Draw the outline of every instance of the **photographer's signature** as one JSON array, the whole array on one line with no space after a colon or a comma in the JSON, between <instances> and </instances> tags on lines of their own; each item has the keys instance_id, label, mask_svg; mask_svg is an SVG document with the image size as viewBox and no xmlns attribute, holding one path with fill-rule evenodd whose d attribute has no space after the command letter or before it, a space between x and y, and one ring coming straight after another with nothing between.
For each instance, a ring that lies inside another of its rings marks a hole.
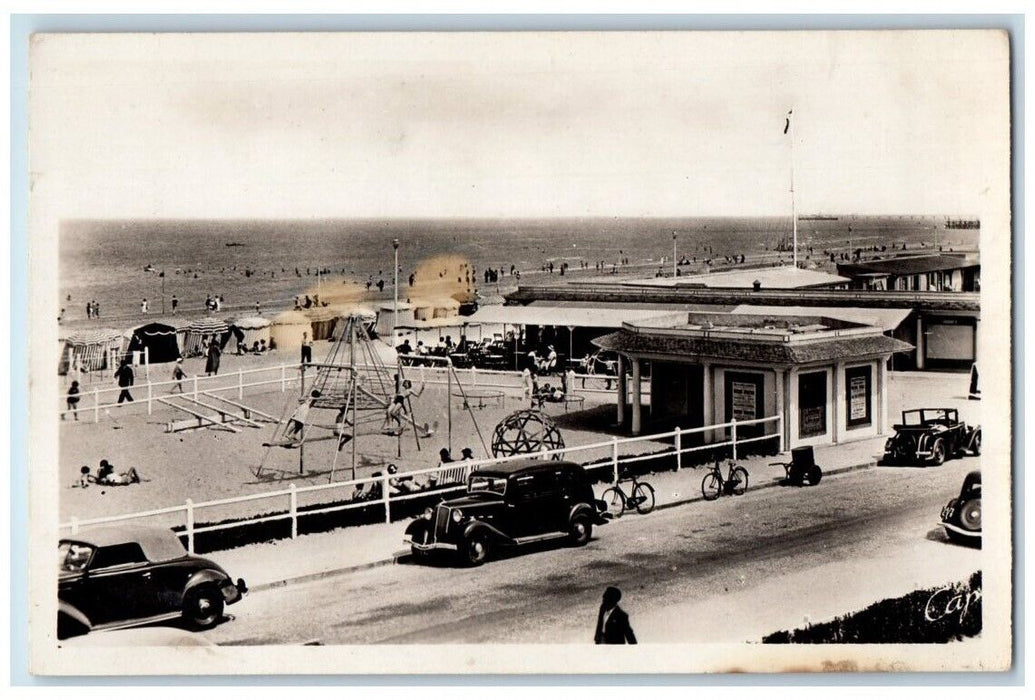
<instances>
[{"instance_id":1,"label":"photographer's signature","mask_svg":"<svg viewBox=\"0 0 1035 700\"><path fill-rule=\"evenodd\" d=\"M936 622L957 614L960 624L965 620L973 604L980 600L982 596L980 588L948 586L934 592L927 601L924 612L925 619L929 622Z\"/></svg>"}]
</instances>

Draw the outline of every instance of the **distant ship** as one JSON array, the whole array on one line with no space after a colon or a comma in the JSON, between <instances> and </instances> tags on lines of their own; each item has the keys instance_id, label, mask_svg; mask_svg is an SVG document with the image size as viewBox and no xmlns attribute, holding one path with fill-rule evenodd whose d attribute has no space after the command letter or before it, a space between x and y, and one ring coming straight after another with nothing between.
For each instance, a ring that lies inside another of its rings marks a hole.
<instances>
[{"instance_id":1,"label":"distant ship","mask_svg":"<svg viewBox=\"0 0 1035 700\"><path fill-rule=\"evenodd\" d=\"M945 229L980 229L980 220L955 219L946 219Z\"/></svg>"},{"instance_id":2,"label":"distant ship","mask_svg":"<svg viewBox=\"0 0 1035 700\"><path fill-rule=\"evenodd\" d=\"M836 221L840 218L836 216L821 215L803 215L798 217L799 220L810 221Z\"/></svg>"},{"instance_id":3,"label":"distant ship","mask_svg":"<svg viewBox=\"0 0 1035 700\"><path fill-rule=\"evenodd\" d=\"M246 244L238 242L226 242L225 245L227 247L242 247L246 245Z\"/></svg>"}]
</instances>

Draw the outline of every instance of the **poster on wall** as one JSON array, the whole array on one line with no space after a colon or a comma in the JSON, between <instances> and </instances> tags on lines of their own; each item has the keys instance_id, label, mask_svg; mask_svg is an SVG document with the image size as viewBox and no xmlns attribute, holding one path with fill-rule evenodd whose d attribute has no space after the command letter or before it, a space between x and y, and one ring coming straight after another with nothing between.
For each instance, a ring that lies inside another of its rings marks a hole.
<instances>
[{"instance_id":1,"label":"poster on wall","mask_svg":"<svg viewBox=\"0 0 1035 700\"><path fill-rule=\"evenodd\" d=\"M731 402L732 410L732 418L737 421L752 420L758 417L757 410L757 385L753 383L735 381L731 383L732 391L732 398Z\"/></svg>"},{"instance_id":2,"label":"poster on wall","mask_svg":"<svg viewBox=\"0 0 1035 700\"><path fill-rule=\"evenodd\" d=\"M868 398L867 393L867 378L864 376L856 376L851 378L850 383L850 404L849 419L854 421L867 419Z\"/></svg>"},{"instance_id":3,"label":"poster on wall","mask_svg":"<svg viewBox=\"0 0 1035 700\"><path fill-rule=\"evenodd\" d=\"M826 432L825 411L825 406L817 406L813 407L803 407L800 412L800 433L801 437L810 437L824 434Z\"/></svg>"}]
</instances>

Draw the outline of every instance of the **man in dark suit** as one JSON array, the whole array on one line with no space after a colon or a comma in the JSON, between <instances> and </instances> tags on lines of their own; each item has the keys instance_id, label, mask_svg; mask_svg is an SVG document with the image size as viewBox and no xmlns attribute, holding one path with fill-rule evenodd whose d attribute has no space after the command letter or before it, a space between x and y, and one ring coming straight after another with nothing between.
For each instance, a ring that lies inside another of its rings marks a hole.
<instances>
[{"instance_id":1,"label":"man in dark suit","mask_svg":"<svg viewBox=\"0 0 1035 700\"><path fill-rule=\"evenodd\" d=\"M596 644L637 644L636 639L629 622L628 615L617 605L621 598L621 591L614 587L608 587L604 592L598 618L594 640Z\"/></svg>"}]
</instances>

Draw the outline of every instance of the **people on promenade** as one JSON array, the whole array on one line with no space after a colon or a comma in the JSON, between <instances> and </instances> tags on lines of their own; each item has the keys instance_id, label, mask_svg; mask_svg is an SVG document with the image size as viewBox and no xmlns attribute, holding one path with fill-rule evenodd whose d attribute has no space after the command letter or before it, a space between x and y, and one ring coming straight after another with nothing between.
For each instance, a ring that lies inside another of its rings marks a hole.
<instances>
[{"instance_id":1,"label":"people on promenade","mask_svg":"<svg viewBox=\"0 0 1035 700\"><path fill-rule=\"evenodd\" d=\"M212 340L209 344L207 350L207 357L205 370L208 376L213 376L218 374L221 357L221 349L217 337L213 336Z\"/></svg>"},{"instance_id":2,"label":"people on promenade","mask_svg":"<svg viewBox=\"0 0 1035 700\"><path fill-rule=\"evenodd\" d=\"M595 644L636 644L637 640L630 624L628 616L618 605L622 595L620 590L615 587L608 587L603 594L598 616L594 638Z\"/></svg>"},{"instance_id":3,"label":"people on promenade","mask_svg":"<svg viewBox=\"0 0 1035 700\"><path fill-rule=\"evenodd\" d=\"M312 362L312 344L309 338L308 332L304 332L303 334L301 346L301 363L307 364Z\"/></svg>"},{"instance_id":4,"label":"people on promenade","mask_svg":"<svg viewBox=\"0 0 1035 700\"><path fill-rule=\"evenodd\" d=\"M526 366L522 371L521 377L522 385L522 398L527 401L531 402L533 395L533 386L531 370Z\"/></svg>"},{"instance_id":5,"label":"people on promenade","mask_svg":"<svg viewBox=\"0 0 1035 700\"><path fill-rule=\"evenodd\" d=\"M80 399L80 389L78 381L72 381L67 393L66 402L68 412L72 413L74 420L78 421L78 416L77 409Z\"/></svg>"},{"instance_id":6,"label":"people on promenade","mask_svg":"<svg viewBox=\"0 0 1035 700\"><path fill-rule=\"evenodd\" d=\"M129 388L133 386L135 379L135 373L128 358L123 360L118 369L114 375L118 385L121 389L117 401L119 405L125 401L131 402L134 400L130 392Z\"/></svg>"}]
</instances>

